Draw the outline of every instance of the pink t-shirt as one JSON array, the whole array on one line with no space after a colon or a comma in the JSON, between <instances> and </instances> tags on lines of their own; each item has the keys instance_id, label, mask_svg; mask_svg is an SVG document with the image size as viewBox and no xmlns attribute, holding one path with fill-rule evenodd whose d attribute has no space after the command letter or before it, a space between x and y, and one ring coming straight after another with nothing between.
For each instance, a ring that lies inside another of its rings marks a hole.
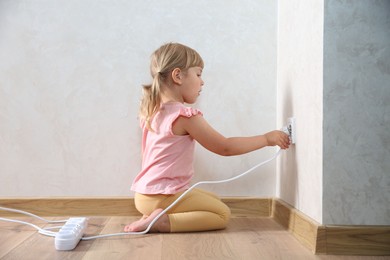
<instances>
[{"instance_id":1,"label":"pink t-shirt","mask_svg":"<svg viewBox=\"0 0 390 260\"><path fill-rule=\"evenodd\" d=\"M146 194L174 194L189 188L189 184L194 172L193 167L193 155L195 142L191 136L187 135L181 136L173 134L172 129L172 124L178 117L183 116L188 118L198 114L203 115L199 110L184 106L182 103L176 102L172 103L166 103L161 105L160 109L153 118L151 125L153 131L149 131L141 121L141 126L143 131L142 142L142 169L133 182L131 189L137 193Z\"/></svg>"}]
</instances>

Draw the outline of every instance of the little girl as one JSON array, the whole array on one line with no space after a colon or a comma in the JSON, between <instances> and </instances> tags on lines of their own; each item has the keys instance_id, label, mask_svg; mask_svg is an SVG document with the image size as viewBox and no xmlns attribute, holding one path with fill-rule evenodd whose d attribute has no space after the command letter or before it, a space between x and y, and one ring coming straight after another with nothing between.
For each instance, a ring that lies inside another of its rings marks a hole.
<instances>
[{"instance_id":1,"label":"little girl","mask_svg":"<svg viewBox=\"0 0 390 260\"><path fill-rule=\"evenodd\" d=\"M261 135L249 137L238 137L226 138L211 127L204 118L201 111L185 106L184 103L191 104L195 103L202 89L204 83L201 77L204 64L202 59L196 51L186 46L176 43L170 43L162 46L152 54L150 70L153 79L152 84L144 86L144 95L141 103L140 112L141 126L143 131L142 140L142 169L133 182L132 189L135 193L135 207L144 215L141 219L124 227L124 232L135 232L145 230L152 220L182 194L189 186L194 173L193 164L194 145L196 141L210 151L223 156L228 156L244 154L264 147L277 145L286 150L289 146L289 136L280 131L274 131ZM165 214L161 216L151 229L152 232L187 232L225 229L230 217L230 210L215 194L199 189L194 189Z\"/></svg>"}]
</instances>

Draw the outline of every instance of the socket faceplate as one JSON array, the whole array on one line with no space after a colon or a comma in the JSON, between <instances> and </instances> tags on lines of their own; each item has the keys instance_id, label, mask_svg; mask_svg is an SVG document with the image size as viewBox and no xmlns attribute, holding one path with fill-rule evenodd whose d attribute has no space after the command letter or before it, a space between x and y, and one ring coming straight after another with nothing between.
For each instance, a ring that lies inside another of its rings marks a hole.
<instances>
[{"instance_id":1,"label":"socket faceplate","mask_svg":"<svg viewBox=\"0 0 390 260\"><path fill-rule=\"evenodd\" d=\"M288 117L287 124L287 128L289 136L290 136L291 144L295 144L296 142L296 132L295 119L294 117L290 117L289 119Z\"/></svg>"}]
</instances>

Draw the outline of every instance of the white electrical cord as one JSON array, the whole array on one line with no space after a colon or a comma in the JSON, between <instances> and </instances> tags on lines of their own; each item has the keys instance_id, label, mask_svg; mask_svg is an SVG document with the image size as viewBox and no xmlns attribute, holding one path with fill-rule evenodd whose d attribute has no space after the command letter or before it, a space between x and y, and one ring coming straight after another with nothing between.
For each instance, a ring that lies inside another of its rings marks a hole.
<instances>
[{"instance_id":1,"label":"white electrical cord","mask_svg":"<svg viewBox=\"0 0 390 260\"><path fill-rule=\"evenodd\" d=\"M49 229L57 229L62 227L57 227L41 228L31 223L30 223L23 221L0 217L0 220L10 222L24 224L33 227L39 231L39 233L44 235L51 236L55 237L56 232L49 231ZM12 212L26 215L32 217L33 217L48 223L63 223L67 221L65 220L49 220L36 215L25 211L14 209L3 207L0 206L0 210Z\"/></svg>"},{"instance_id":2,"label":"white electrical cord","mask_svg":"<svg viewBox=\"0 0 390 260\"><path fill-rule=\"evenodd\" d=\"M137 235L142 235L148 233L152 227L158 220L158 219L179 202L182 198L196 187L203 184L217 184L230 182L240 178L246 175L257 168L271 161L281 154L282 149L278 149L280 150L273 156L267 160L260 163L254 166L248 170L234 177L223 180L215 181L201 181L193 185L181 195L169 206L157 215L148 226L144 231L136 232L129 232L108 234L93 236L86 237L82 237L81 240L90 240L100 238L110 237L114 236ZM0 220L19 223L29 225L39 230L39 233L50 236L55 236L56 232L49 231L48 229L53 229L59 227L54 227L43 229L33 224L27 222L9 219L4 218L0 218ZM59 223L66 222L66 220L55 221L51 221L40 217L30 213L24 211L6 208L4 207L0 207L0 210L10 211L19 213L34 217L49 223Z\"/></svg>"},{"instance_id":3,"label":"white electrical cord","mask_svg":"<svg viewBox=\"0 0 390 260\"><path fill-rule=\"evenodd\" d=\"M67 221L68 220L48 220L46 219L31 213L25 211L14 209L3 207L0 206L0 210L2 210L17 213L22 214L33 217L46 222L49 223L63 223Z\"/></svg>"},{"instance_id":4,"label":"white electrical cord","mask_svg":"<svg viewBox=\"0 0 390 260\"><path fill-rule=\"evenodd\" d=\"M57 232L48 231L47 229L41 228L31 223L23 221L11 219L5 218L0 217L0 220L14 223L18 223L28 225L38 230L40 234L41 234L54 237L56 233ZM2 209L4 209L3 207Z\"/></svg>"}]
</instances>

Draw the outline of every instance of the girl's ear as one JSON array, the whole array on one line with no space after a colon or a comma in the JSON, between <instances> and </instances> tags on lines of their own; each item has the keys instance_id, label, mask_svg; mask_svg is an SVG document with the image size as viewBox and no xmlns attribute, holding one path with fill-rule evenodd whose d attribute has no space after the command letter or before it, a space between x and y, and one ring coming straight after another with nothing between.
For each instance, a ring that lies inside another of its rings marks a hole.
<instances>
[{"instance_id":1,"label":"girl's ear","mask_svg":"<svg viewBox=\"0 0 390 260\"><path fill-rule=\"evenodd\" d=\"M179 85L183 84L182 83L182 73L180 69L179 68L175 68L172 72L171 74L173 82Z\"/></svg>"}]
</instances>

